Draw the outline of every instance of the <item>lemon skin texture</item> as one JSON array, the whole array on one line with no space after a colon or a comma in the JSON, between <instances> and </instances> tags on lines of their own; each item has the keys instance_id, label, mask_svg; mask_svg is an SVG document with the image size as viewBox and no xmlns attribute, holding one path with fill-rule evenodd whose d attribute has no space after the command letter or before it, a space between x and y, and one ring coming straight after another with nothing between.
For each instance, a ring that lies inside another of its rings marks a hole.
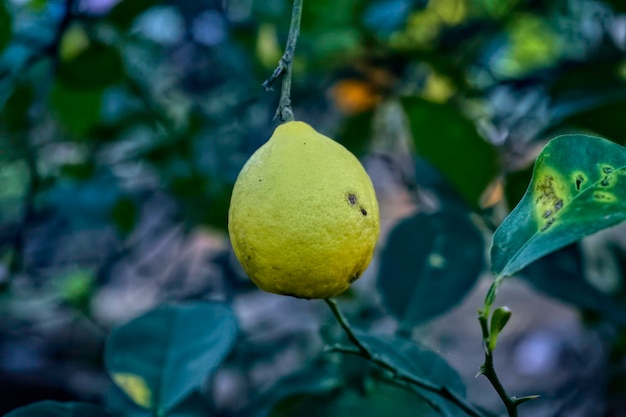
<instances>
[{"instance_id":1,"label":"lemon skin texture","mask_svg":"<svg viewBox=\"0 0 626 417\"><path fill-rule=\"evenodd\" d=\"M339 143L322 135L304 122L291 121L278 126L269 140L252 155L241 170L233 189L229 211L229 233L234 252L249 277L258 287L267 292L309 299L332 297L346 290L363 272L371 261L380 229L378 204L371 180L358 159Z\"/></svg>"}]
</instances>

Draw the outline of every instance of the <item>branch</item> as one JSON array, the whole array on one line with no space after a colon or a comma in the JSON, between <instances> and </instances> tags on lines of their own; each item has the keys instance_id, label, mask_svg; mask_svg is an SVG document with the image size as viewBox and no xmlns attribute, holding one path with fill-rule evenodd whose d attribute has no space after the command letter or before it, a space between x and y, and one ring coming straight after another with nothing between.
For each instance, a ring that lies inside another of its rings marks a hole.
<instances>
[{"instance_id":1,"label":"branch","mask_svg":"<svg viewBox=\"0 0 626 417\"><path fill-rule=\"evenodd\" d=\"M415 376L406 374L395 366L379 357L373 356L369 349L360 342L350 327L347 320L340 311L336 303L333 299L325 299L331 310L334 316L346 334L348 338L355 347L348 347L340 345L331 346L326 349L327 352L337 352L352 355L359 356L380 367L390 372L395 379L436 394L454 404L466 413L469 417L482 417L484 416L463 398L452 392L445 387L436 385L428 381Z\"/></svg>"},{"instance_id":2,"label":"branch","mask_svg":"<svg viewBox=\"0 0 626 417\"><path fill-rule=\"evenodd\" d=\"M263 82L262 87L267 91L271 91L273 83L280 77L283 76L279 104L274 119L279 119L284 122L293 121L294 119L290 96L291 91L292 71L292 63L299 34L303 0L294 0L293 5L291 21L287 43L285 51L271 77Z\"/></svg>"},{"instance_id":3,"label":"branch","mask_svg":"<svg viewBox=\"0 0 626 417\"><path fill-rule=\"evenodd\" d=\"M490 316L493 322L493 316L491 313L491 309L495 301L498 289L506 277L499 274L490 287L486 296L483 308L479 313L479 321L481 328L483 339L483 346L485 354L485 360L483 364L480 368L477 376L484 375L492 385L503 402L508 413L509 417L518 417L518 406L527 401L538 398L537 394L519 398L509 395L500 380L495 370L493 359L493 350L495 347L495 342L491 340L492 336L489 324ZM497 338L498 334L496 332L493 338ZM501 331L501 328L496 331Z\"/></svg>"}]
</instances>

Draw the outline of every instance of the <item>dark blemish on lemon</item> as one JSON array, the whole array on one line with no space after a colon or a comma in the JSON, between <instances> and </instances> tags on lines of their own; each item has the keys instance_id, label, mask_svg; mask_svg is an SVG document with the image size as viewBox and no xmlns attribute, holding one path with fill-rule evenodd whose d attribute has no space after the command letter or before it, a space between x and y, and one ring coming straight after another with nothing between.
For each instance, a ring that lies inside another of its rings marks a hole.
<instances>
[{"instance_id":1,"label":"dark blemish on lemon","mask_svg":"<svg viewBox=\"0 0 626 417\"><path fill-rule=\"evenodd\" d=\"M355 274L348 279L349 284L351 284L355 282L359 277L359 273Z\"/></svg>"},{"instance_id":2,"label":"dark blemish on lemon","mask_svg":"<svg viewBox=\"0 0 626 417\"><path fill-rule=\"evenodd\" d=\"M364 209L366 208L360 207L360 211L363 216L367 216L367 211Z\"/></svg>"},{"instance_id":3,"label":"dark blemish on lemon","mask_svg":"<svg viewBox=\"0 0 626 417\"><path fill-rule=\"evenodd\" d=\"M584 181L585 180L583 176L579 174L576 178L575 180L575 184L577 191L580 191L582 185Z\"/></svg>"},{"instance_id":4,"label":"dark blemish on lemon","mask_svg":"<svg viewBox=\"0 0 626 417\"><path fill-rule=\"evenodd\" d=\"M262 182L262 179L259 179L259 182Z\"/></svg>"},{"instance_id":5,"label":"dark blemish on lemon","mask_svg":"<svg viewBox=\"0 0 626 417\"><path fill-rule=\"evenodd\" d=\"M546 231L550 226L554 223L555 219L553 216L552 218L548 219L544 225L540 230L542 232Z\"/></svg>"},{"instance_id":6,"label":"dark blemish on lemon","mask_svg":"<svg viewBox=\"0 0 626 417\"><path fill-rule=\"evenodd\" d=\"M357 202L357 197L356 195L352 193L348 193L347 196L348 201L350 205L355 205Z\"/></svg>"},{"instance_id":7,"label":"dark blemish on lemon","mask_svg":"<svg viewBox=\"0 0 626 417\"><path fill-rule=\"evenodd\" d=\"M602 172L605 174L611 174L613 171L614 170L613 167L609 166L603 166L602 168Z\"/></svg>"}]
</instances>

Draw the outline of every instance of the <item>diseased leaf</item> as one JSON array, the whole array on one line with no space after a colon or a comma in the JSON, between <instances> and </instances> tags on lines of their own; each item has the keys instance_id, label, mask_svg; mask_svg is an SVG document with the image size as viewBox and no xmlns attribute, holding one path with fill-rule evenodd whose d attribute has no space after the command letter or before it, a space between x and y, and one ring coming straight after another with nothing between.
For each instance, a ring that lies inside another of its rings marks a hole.
<instances>
[{"instance_id":1,"label":"diseased leaf","mask_svg":"<svg viewBox=\"0 0 626 417\"><path fill-rule=\"evenodd\" d=\"M531 182L524 197L495 232L491 251L492 269L496 275L510 276L541 257L591 234L626 220L626 148L604 139L586 135L562 135L547 144L536 161Z\"/></svg>"}]
</instances>

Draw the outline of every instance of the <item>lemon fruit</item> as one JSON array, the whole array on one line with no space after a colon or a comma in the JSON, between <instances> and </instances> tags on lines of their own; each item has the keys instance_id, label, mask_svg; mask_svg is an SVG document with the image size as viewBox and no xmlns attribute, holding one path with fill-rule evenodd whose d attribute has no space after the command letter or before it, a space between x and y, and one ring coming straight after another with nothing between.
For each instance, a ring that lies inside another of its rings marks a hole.
<instances>
[{"instance_id":1,"label":"lemon fruit","mask_svg":"<svg viewBox=\"0 0 626 417\"><path fill-rule=\"evenodd\" d=\"M316 131L305 122L291 121L277 127L270 139L253 154L241 170L234 186L230 203L228 228L234 252L247 274L258 287L267 292L309 299L330 297L345 291L362 273L370 263L379 233L379 209L374 189L370 178L356 157L340 144Z\"/></svg>"}]
</instances>

